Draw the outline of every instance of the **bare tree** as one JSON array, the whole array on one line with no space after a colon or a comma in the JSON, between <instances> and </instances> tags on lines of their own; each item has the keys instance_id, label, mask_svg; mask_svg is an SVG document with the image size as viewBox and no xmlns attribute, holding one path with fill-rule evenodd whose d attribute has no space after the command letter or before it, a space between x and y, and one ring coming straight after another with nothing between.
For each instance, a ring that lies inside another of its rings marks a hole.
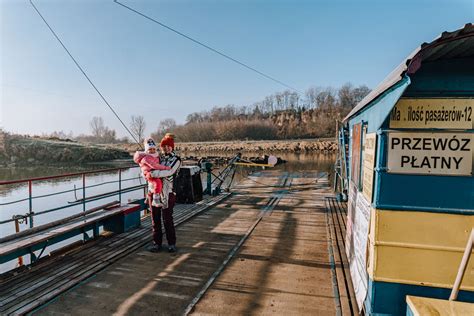
<instances>
[{"instance_id":1,"label":"bare tree","mask_svg":"<svg viewBox=\"0 0 474 316\"><path fill-rule=\"evenodd\" d=\"M345 83L338 91L339 105L343 108L348 108L350 109L354 107L354 103L355 101L353 97L353 89L351 84L349 83Z\"/></svg>"},{"instance_id":2,"label":"bare tree","mask_svg":"<svg viewBox=\"0 0 474 316\"><path fill-rule=\"evenodd\" d=\"M109 127L105 127L103 134L101 138L101 142L106 143L115 143L116 141L116 131L108 128Z\"/></svg>"},{"instance_id":3,"label":"bare tree","mask_svg":"<svg viewBox=\"0 0 474 316\"><path fill-rule=\"evenodd\" d=\"M349 83L344 84L338 91L339 104L343 108L347 109L351 109L357 105L371 90L366 86L362 85L356 88Z\"/></svg>"},{"instance_id":4,"label":"bare tree","mask_svg":"<svg viewBox=\"0 0 474 316\"><path fill-rule=\"evenodd\" d=\"M168 118L161 121L160 122L158 128L158 132L161 133L166 134L164 133L169 132L177 126L177 124L175 120L170 118Z\"/></svg>"},{"instance_id":5,"label":"bare tree","mask_svg":"<svg viewBox=\"0 0 474 316\"><path fill-rule=\"evenodd\" d=\"M140 143L142 143L144 139L146 124L145 120L143 116L139 115L140 116L132 116L131 118L131 122L130 127L132 132L138 139Z\"/></svg>"},{"instance_id":6,"label":"bare tree","mask_svg":"<svg viewBox=\"0 0 474 316\"><path fill-rule=\"evenodd\" d=\"M321 89L318 87L311 87L307 89L305 93L306 97L306 101L308 105L309 108L316 108L318 104L317 105L316 99Z\"/></svg>"},{"instance_id":7,"label":"bare tree","mask_svg":"<svg viewBox=\"0 0 474 316\"><path fill-rule=\"evenodd\" d=\"M369 94L371 90L365 85L360 85L360 86L354 89L353 88L353 93L354 103L353 107L359 103L363 98Z\"/></svg>"},{"instance_id":8,"label":"bare tree","mask_svg":"<svg viewBox=\"0 0 474 316\"><path fill-rule=\"evenodd\" d=\"M320 91L316 97L316 103L318 108L324 109L328 109L332 108L336 106L336 100L335 95L333 89L328 87L329 88L323 89L325 90Z\"/></svg>"},{"instance_id":9,"label":"bare tree","mask_svg":"<svg viewBox=\"0 0 474 316\"><path fill-rule=\"evenodd\" d=\"M104 122L102 118L103 117L93 117L91 121L90 122L90 126L92 131L92 135L98 139L102 137L105 129Z\"/></svg>"},{"instance_id":10,"label":"bare tree","mask_svg":"<svg viewBox=\"0 0 474 316\"><path fill-rule=\"evenodd\" d=\"M166 133L171 132L176 134L180 134L180 138L181 137L180 130L178 133L177 129L181 128L179 127L190 126L200 126L201 114L199 113L193 113L193 117L189 120L190 116L188 114L188 122L183 126L182 125L178 126L175 120L170 118L165 119L159 122L159 124L156 132L151 134L151 138L152 137L156 140L158 140L162 138ZM188 129L189 132L192 129ZM191 135L194 133L190 133Z\"/></svg>"}]
</instances>

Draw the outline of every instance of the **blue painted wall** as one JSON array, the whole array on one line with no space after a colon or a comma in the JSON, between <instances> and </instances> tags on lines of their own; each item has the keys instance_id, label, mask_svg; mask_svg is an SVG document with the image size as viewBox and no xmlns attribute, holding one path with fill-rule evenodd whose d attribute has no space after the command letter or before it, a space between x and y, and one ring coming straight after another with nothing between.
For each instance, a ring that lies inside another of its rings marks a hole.
<instances>
[{"instance_id":1,"label":"blue painted wall","mask_svg":"<svg viewBox=\"0 0 474 316\"><path fill-rule=\"evenodd\" d=\"M400 97L418 98L449 97L474 97L474 58L441 60L434 62L424 62L416 73L405 78L395 86L377 99L369 106L349 120L349 127L351 132L354 124L367 121L367 133L377 132L376 173L374 179L374 188L373 207L384 209L405 210L415 210L448 213L474 214L474 176L439 176L396 174L386 173L387 147L387 134L385 130L389 130L389 119L388 114ZM450 293L449 289L374 281L370 279L368 293L365 303L366 312L371 315L406 315L405 295L413 295L447 299ZM466 291L460 291L459 301L474 302L474 292ZM473 133L473 129L466 131Z\"/></svg>"},{"instance_id":2,"label":"blue painted wall","mask_svg":"<svg viewBox=\"0 0 474 316\"><path fill-rule=\"evenodd\" d=\"M456 213L469 214L474 214L474 177L405 175L403 174L390 174L385 172L381 172L378 178L378 188L379 194L376 203L376 207L382 209L398 209Z\"/></svg>"},{"instance_id":3,"label":"blue painted wall","mask_svg":"<svg viewBox=\"0 0 474 316\"><path fill-rule=\"evenodd\" d=\"M439 176L392 174L385 172L387 151L385 147L386 141L386 133L380 136L380 142L383 147L379 156L379 171L376 177L376 196L374 206L381 209L418 210L470 214L474 214L474 176ZM423 63L419 71L410 76L411 82L401 97L430 97L474 97L474 59L463 58ZM382 129L388 129L389 117L382 124ZM467 132L473 132L472 128Z\"/></svg>"},{"instance_id":4,"label":"blue painted wall","mask_svg":"<svg viewBox=\"0 0 474 316\"><path fill-rule=\"evenodd\" d=\"M405 97L427 97L468 96L474 96L474 58L459 58L455 59L440 60L435 62L424 62L416 73L410 76L412 82L403 95Z\"/></svg>"},{"instance_id":5,"label":"blue painted wall","mask_svg":"<svg viewBox=\"0 0 474 316\"><path fill-rule=\"evenodd\" d=\"M364 304L365 306L366 313L370 315L405 315L406 311L406 296L409 295L442 299L448 300L451 290L451 289L422 286L376 281L369 278L368 287L368 293ZM460 291L457 300L465 302L474 302L474 292L466 291Z\"/></svg>"}]
</instances>

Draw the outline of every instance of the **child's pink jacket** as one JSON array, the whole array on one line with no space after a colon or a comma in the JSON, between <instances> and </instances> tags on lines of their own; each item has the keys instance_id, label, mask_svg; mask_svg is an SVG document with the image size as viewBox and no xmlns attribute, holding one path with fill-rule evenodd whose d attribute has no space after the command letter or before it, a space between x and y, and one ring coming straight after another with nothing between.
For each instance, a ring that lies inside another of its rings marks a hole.
<instances>
[{"instance_id":1,"label":"child's pink jacket","mask_svg":"<svg viewBox=\"0 0 474 316\"><path fill-rule=\"evenodd\" d=\"M133 159L135 163L139 164L140 167L145 177L149 182L153 184L152 193L161 194L162 184L162 180L158 178L154 178L150 175L152 170L170 170L170 167L164 166L159 164L159 158L146 153L137 151L134 155Z\"/></svg>"},{"instance_id":2,"label":"child's pink jacket","mask_svg":"<svg viewBox=\"0 0 474 316\"><path fill-rule=\"evenodd\" d=\"M145 175L151 171L152 170L168 170L171 168L161 165L160 166L160 162L159 158L146 153L137 151L134 155L134 156L133 160L140 166Z\"/></svg>"}]
</instances>

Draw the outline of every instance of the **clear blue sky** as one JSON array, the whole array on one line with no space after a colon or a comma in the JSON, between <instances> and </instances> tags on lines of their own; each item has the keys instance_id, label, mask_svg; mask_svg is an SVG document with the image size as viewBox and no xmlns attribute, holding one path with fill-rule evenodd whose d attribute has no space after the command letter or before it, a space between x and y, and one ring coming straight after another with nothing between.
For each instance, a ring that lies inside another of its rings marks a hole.
<instances>
[{"instance_id":1,"label":"clear blue sky","mask_svg":"<svg viewBox=\"0 0 474 316\"><path fill-rule=\"evenodd\" d=\"M126 4L301 90L314 86L339 86L347 82L374 87L413 50L423 42L430 42L443 31L453 31L474 20L474 0L380 1L290 1L225 1L221 0L141 1L121 0ZM172 118L183 124L187 114L225 104L248 105L285 88L219 56L129 11L109 0L35 0L36 5L98 87L127 123L132 115L145 115L148 133L154 131L161 119ZM89 121L94 116L102 116L109 127L116 129L119 136L126 136L125 131L59 45L27 0L0 0L1 54L1 126L11 132L39 134L62 130L76 134L89 132Z\"/></svg>"}]
</instances>

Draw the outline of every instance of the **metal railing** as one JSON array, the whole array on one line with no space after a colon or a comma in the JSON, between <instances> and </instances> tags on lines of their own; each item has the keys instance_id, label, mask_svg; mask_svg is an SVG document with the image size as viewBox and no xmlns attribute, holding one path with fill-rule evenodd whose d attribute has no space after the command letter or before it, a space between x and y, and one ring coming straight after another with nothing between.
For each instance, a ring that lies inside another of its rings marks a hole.
<instances>
[{"instance_id":1,"label":"metal railing","mask_svg":"<svg viewBox=\"0 0 474 316\"><path fill-rule=\"evenodd\" d=\"M141 176L122 179L122 174L124 170L138 168L138 166L131 166L125 167L104 169L58 175L17 180L4 181L0 181L0 188L6 186L27 184L28 188L28 197L2 203L0 203L0 206L14 206L19 203L28 201L28 212L25 214L17 214L12 216L12 218L0 221L0 225L12 222L15 222L15 231L19 233L19 224L29 220L29 225L30 229L34 227L34 217L40 215L65 209L73 207L78 205L82 205L82 212L86 212L86 207L87 203L104 199L115 196L117 196L120 203L122 202L122 194L139 190L143 190L145 197L146 193L146 184L141 182ZM71 189L35 196L33 194L33 187L35 183L53 180L77 178L82 177L82 186ZM34 200L47 197L55 196L69 192L74 192L75 200L64 205L38 211L34 211ZM113 173L118 172L118 180L107 181L97 184L86 186L86 180L87 176L109 173ZM92 188L115 183L119 184L117 190L109 191L96 195L86 196L87 190ZM123 183L129 181L138 180L141 184L123 188ZM82 198L78 199L76 194L79 190L82 194Z\"/></svg>"}]
</instances>

